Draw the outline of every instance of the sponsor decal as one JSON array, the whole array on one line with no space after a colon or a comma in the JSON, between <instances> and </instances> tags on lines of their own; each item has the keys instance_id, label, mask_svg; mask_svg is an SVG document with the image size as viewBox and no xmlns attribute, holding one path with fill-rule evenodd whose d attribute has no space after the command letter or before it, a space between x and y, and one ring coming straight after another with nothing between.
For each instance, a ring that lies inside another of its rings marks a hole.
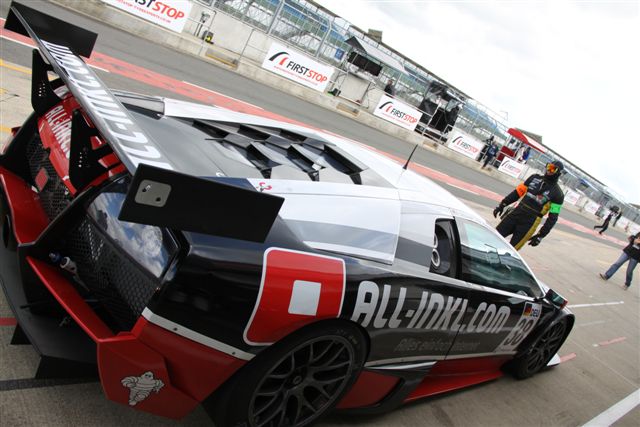
<instances>
[{"instance_id":1,"label":"sponsor decal","mask_svg":"<svg viewBox=\"0 0 640 427\"><path fill-rule=\"evenodd\" d=\"M67 160L69 159L71 135L71 116L65 109L63 105L57 105L46 113L44 115L44 120L46 121L53 136L57 140L60 149Z\"/></svg>"},{"instance_id":2,"label":"sponsor decal","mask_svg":"<svg viewBox=\"0 0 640 427\"><path fill-rule=\"evenodd\" d=\"M130 118L126 111L113 96L101 83L83 61L70 51L68 47L59 45L42 40L41 42L50 54L67 75L73 93L76 98L85 102L98 119L102 120L112 138L117 141L119 146L125 153L134 166L143 163L167 169L173 169L169 163L163 160L163 156L137 125Z\"/></svg>"},{"instance_id":3,"label":"sponsor decal","mask_svg":"<svg viewBox=\"0 0 640 427\"><path fill-rule=\"evenodd\" d=\"M159 25L177 32L182 32L183 28L187 21L192 5L190 1L186 0L101 0L104 2L155 24Z\"/></svg>"},{"instance_id":4,"label":"sponsor decal","mask_svg":"<svg viewBox=\"0 0 640 427\"><path fill-rule=\"evenodd\" d=\"M333 67L327 66L312 59L307 56L280 44L273 42L263 62L262 67L284 77L319 91L325 91L330 78L334 71Z\"/></svg>"},{"instance_id":5,"label":"sponsor decal","mask_svg":"<svg viewBox=\"0 0 640 427\"><path fill-rule=\"evenodd\" d=\"M511 331L495 351L514 351L520 343L532 332L540 317L542 312L540 304L530 302L526 302L521 316Z\"/></svg>"},{"instance_id":6,"label":"sponsor decal","mask_svg":"<svg viewBox=\"0 0 640 427\"><path fill-rule=\"evenodd\" d=\"M504 173L513 177L518 178L523 173L525 165L505 156L498 169L498 170Z\"/></svg>"},{"instance_id":7,"label":"sponsor decal","mask_svg":"<svg viewBox=\"0 0 640 427\"><path fill-rule=\"evenodd\" d=\"M337 318L340 314L345 290L345 262L339 258L277 248L270 248L265 252L260 289L254 311L244 333L245 342L252 345L268 345L309 323L322 319Z\"/></svg>"},{"instance_id":8,"label":"sponsor decal","mask_svg":"<svg viewBox=\"0 0 640 427\"><path fill-rule=\"evenodd\" d=\"M485 144L477 139L467 134L457 130L451 136L447 145L451 149L468 157L476 160Z\"/></svg>"},{"instance_id":9,"label":"sponsor decal","mask_svg":"<svg viewBox=\"0 0 640 427\"><path fill-rule=\"evenodd\" d=\"M155 378L153 372L148 371L139 376L129 376L122 379L121 382L124 387L130 389L129 394L128 402L130 406L134 406L148 397L153 391L157 394L164 385L164 383L160 380Z\"/></svg>"},{"instance_id":10,"label":"sponsor decal","mask_svg":"<svg viewBox=\"0 0 640 427\"><path fill-rule=\"evenodd\" d=\"M496 334L500 332L510 316L512 310L507 306L499 306L483 302L478 305L468 323L462 323L468 304L468 299L423 291L417 308L404 308L407 290L403 287L393 287L384 283L381 293L378 283L363 280L359 285L356 303L351 320L365 327L382 328L400 328L448 331L457 331L469 333L481 333ZM396 301L394 308L389 307L389 301ZM388 317L387 312L392 312Z\"/></svg>"},{"instance_id":11,"label":"sponsor decal","mask_svg":"<svg viewBox=\"0 0 640 427\"><path fill-rule=\"evenodd\" d=\"M421 115L419 111L393 98L383 95L379 101L374 111L374 115L375 115L402 127L410 130L414 130Z\"/></svg>"},{"instance_id":12,"label":"sponsor decal","mask_svg":"<svg viewBox=\"0 0 640 427\"><path fill-rule=\"evenodd\" d=\"M259 182L258 186L255 188L261 192L262 192L270 190L273 188L272 186L267 184L264 182Z\"/></svg>"}]
</instances>

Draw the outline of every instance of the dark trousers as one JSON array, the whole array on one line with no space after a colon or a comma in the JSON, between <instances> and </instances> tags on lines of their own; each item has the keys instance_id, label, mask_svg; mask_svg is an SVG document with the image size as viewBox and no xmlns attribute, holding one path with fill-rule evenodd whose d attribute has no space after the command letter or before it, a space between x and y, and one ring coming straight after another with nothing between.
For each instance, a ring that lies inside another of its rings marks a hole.
<instances>
[{"instance_id":1,"label":"dark trousers","mask_svg":"<svg viewBox=\"0 0 640 427\"><path fill-rule=\"evenodd\" d=\"M495 229L504 237L511 235L510 243L514 248L519 250L529 239L534 233L540 222L541 218L534 212L526 208L520 207L516 207L514 210L505 216Z\"/></svg>"},{"instance_id":2,"label":"dark trousers","mask_svg":"<svg viewBox=\"0 0 640 427\"><path fill-rule=\"evenodd\" d=\"M597 225L592 228L596 229L600 228L602 230L598 233L601 234L605 231L606 231L609 225L609 220L605 220L603 224L601 225Z\"/></svg>"},{"instance_id":3,"label":"dark trousers","mask_svg":"<svg viewBox=\"0 0 640 427\"><path fill-rule=\"evenodd\" d=\"M493 160L495 156L486 156L483 164L482 168L484 168L488 165L487 164Z\"/></svg>"}]
</instances>

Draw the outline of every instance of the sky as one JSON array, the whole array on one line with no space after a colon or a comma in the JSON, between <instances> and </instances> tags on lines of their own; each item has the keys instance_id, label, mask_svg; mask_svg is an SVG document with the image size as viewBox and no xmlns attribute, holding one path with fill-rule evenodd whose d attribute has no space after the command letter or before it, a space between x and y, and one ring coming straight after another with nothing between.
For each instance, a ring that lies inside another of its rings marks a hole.
<instances>
[{"instance_id":1,"label":"sky","mask_svg":"<svg viewBox=\"0 0 640 427\"><path fill-rule=\"evenodd\" d=\"M487 107L508 117L508 124L543 136L543 143L605 184L627 202L640 205L640 0L570 1L563 0L531 1L486 1L458 0L441 1L367 0L314 0L319 4L363 30L373 29L382 30L384 43L442 78Z\"/></svg>"}]
</instances>

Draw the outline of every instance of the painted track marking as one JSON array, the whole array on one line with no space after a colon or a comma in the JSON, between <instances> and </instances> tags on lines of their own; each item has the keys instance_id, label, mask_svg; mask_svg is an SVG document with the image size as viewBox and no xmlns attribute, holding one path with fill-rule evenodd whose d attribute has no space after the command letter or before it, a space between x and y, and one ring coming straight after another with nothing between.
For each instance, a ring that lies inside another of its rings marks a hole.
<instances>
[{"instance_id":1,"label":"painted track marking","mask_svg":"<svg viewBox=\"0 0 640 427\"><path fill-rule=\"evenodd\" d=\"M622 337L618 337L610 340L601 342L596 344L593 344L593 347L598 347L607 346L613 344L619 343L625 341L627 338L623 336Z\"/></svg>"},{"instance_id":2,"label":"painted track marking","mask_svg":"<svg viewBox=\"0 0 640 427\"><path fill-rule=\"evenodd\" d=\"M600 303L586 304L579 304L569 305L568 308L582 308L587 307L602 306L617 305L624 304L624 301L619 301L615 302Z\"/></svg>"},{"instance_id":3,"label":"painted track marking","mask_svg":"<svg viewBox=\"0 0 640 427\"><path fill-rule=\"evenodd\" d=\"M583 425L583 427L595 427L610 426L640 404L640 389L637 389L625 398L603 412Z\"/></svg>"}]
</instances>

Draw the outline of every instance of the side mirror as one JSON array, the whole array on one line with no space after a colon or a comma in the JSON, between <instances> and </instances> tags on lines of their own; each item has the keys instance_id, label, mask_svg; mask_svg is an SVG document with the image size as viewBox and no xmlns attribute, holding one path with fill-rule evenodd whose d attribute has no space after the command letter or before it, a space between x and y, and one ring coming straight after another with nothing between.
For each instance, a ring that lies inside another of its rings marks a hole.
<instances>
[{"instance_id":1,"label":"side mirror","mask_svg":"<svg viewBox=\"0 0 640 427\"><path fill-rule=\"evenodd\" d=\"M568 300L550 288L546 294L545 293L544 299L545 299L550 302L555 306L561 309L565 307L567 305L568 301Z\"/></svg>"}]
</instances>

